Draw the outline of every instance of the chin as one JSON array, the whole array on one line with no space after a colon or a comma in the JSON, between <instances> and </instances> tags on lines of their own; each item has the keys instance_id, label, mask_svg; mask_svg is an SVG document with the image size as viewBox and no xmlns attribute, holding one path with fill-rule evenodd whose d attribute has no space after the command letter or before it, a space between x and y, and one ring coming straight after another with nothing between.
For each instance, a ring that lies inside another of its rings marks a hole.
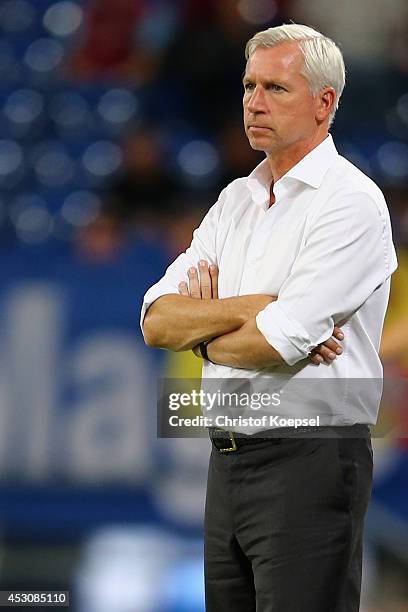
<instances>
[{"instance_id":1,"label":"chin","mask_svg":"<svg viewBox=\"0 0 408 612\"><path fill-rule=\"evenodd\" d=\"M263 146L258 143L251 143L250 141L250 145L253 150L258 151L264 151L264 152L268 149L267 145L265 145Z\"/></svg>"},{"instance_id":2,"label":"chin","mask_svg":"<svg viewBox=\"0 0 408 612\"><path fill-rule=\"evenodd\" d=\"M250 146L255 150L261 151L265 151L266 149L270 148L271 144L267 138L252 138L247 140L249 140L249 142Z\"/></svg>"}]
</instances>

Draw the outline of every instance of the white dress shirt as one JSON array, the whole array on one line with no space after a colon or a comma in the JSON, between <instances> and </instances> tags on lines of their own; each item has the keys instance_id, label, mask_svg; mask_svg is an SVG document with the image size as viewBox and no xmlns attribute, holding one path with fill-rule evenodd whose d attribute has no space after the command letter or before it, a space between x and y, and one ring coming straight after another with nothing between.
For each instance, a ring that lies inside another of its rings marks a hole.
<instances>
[{"instance_id":1,"label":"white dress shirt","mask_svg":"<svg viewBox=\"0 0 408 612\"><path fill-rule=\"evenodd\" d=\"M383 323L388 301L391 275L397 266L388 210L382 193L374 182L338 153L330 135L274 184L275 203L269 208L272 175L266 159L247 177L237 179L226 187L194 233L191 246L170 265L162 279L146 292L141 315L141 326L147 309L159 296L178 293L179 282L187 279L187 270L203 259L219 266L219 298L251 294L275 295L279 297L256 316L257 327L286 363L262 370L246 370L204 362L203 378L262 378L268 389L282 388L282 379L296 381L306 379L297 392L296 413L304 416L320 410L320 424L339 425L376 422L380 397L377 384L368 384L353 390L343 384L333 405L333 388L330 384L305 394L306 380L382 379L382 367L378 354ZM334 324L341 324L344 333L343 354L330 364L313 365L307 357L312 349L331 336ZM249 432L247 427L234 427L236 431Z\"/></svg>"}]
</instances>

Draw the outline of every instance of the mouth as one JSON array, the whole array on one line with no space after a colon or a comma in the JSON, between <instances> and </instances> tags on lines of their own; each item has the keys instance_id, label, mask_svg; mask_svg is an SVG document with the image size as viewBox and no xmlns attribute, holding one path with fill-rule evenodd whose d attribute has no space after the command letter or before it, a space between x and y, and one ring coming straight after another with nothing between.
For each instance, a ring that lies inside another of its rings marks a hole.
<instances>
[{"instance_id":1,"label":"mouth","mask_svg":"<svg viewBox=\"0 0 408 612\"><path fill-rule=\"evenodd\" d=\"M252 132L261 134L263 133L267 133L271 131L271 128L266 127L262 126L250 125L248 129Z\"/></svg>"}]
</instances>

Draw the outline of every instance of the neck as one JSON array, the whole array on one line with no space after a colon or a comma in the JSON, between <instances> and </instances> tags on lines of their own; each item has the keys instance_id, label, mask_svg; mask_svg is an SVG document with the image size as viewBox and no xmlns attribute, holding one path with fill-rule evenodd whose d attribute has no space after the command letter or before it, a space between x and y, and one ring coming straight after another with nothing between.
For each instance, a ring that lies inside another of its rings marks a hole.
<instances>
[{"instance_id":1,"label":"neck","mask_svg":"<svg viewBox=\"0 0 408 612\"><path fill-rule=\"evenodd\" d=\"M328 135L327 130L322 134L321 132L310 139L298 141L284 149L274 152L267 152L267 157L273 178L274 184L302 159L315 148L325 140Z\"/></svg>"}]
</instances>

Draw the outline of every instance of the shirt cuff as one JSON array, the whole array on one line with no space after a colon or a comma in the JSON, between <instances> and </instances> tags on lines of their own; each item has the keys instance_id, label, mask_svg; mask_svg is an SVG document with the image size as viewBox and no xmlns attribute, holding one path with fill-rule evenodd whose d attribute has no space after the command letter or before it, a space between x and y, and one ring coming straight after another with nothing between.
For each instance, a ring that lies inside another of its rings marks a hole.
<instances>
[{"instance_id":1,"label":"shirt cuff","mask_svg":"<svg viewBox=\"0 0 408 612\"><path fill-rule=\"evenodd\" d=\"M143 323L147 310L155 300L164 295L175 294L179 295L179 292L172 287L165 288L163 287L153 287L147 291L144 297L140 317L140 327L144 338Z\"/></svg>"},{"instance_id":2,"label":"shirt cuff","mask_svg":"<svg viewBox=\"0 0 408 612\"><path fill-rule=\"evenodd\" d=\"M280 306L277 300L269 305L256 316L256 321L257 327L268 343L276 349L287 364L291 366L308 356L311 350L316 347L312 343L308 333L298 321L289 318Z\"/></svg>"}]
</instances>

